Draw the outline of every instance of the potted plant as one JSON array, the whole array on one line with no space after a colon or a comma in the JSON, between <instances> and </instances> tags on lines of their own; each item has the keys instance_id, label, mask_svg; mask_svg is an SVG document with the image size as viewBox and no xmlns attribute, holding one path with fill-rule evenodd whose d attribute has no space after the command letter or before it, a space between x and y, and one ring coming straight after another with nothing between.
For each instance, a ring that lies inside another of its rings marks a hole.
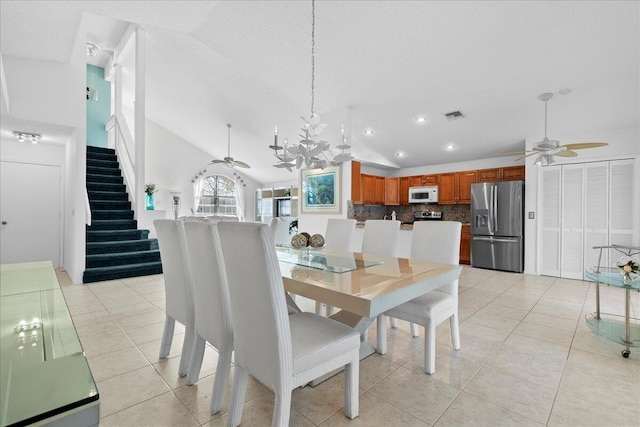
<instances>
[{"instance_id":1,"label":"potted plant","mask_svg":"<svg viewBox=\"0 0 640 427\"><path fill-rule=\"evenodd\" d=\"M145 187L146 200L145 207L146 205L146 210L154 210L154 198L153 193L157 192L155 183L147 183Z\"/></svg>"}]
</instances>

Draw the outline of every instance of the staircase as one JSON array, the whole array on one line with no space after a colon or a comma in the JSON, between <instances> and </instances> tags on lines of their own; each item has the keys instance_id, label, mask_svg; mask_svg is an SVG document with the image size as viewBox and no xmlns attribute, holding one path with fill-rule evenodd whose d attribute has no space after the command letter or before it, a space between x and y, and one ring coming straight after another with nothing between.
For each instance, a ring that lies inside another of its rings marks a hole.
<instances>
[{"instance_id":1,"label":"staircase","mask_svg":"<svg viewBox=\"0 0 640 427\"><path fill-rule=\"evenodd\" d=\"M114 149L87 146L86 183L92 216L91 226L86 227L86 265L83 277L83 283L102 281L129 277L142 276L163 273L157 239L148 239L149 230L137 230L137 221L133 219L133 214Z\"/></svg>"}]
</instances>

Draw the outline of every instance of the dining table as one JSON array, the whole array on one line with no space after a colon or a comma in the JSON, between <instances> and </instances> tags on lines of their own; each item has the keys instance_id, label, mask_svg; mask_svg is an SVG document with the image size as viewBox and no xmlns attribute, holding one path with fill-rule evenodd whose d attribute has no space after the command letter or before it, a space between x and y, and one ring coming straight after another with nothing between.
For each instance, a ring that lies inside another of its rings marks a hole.
<instances>
[{"instance_id":1,"label":"dining table","mask_svg":"<svg viewBox=\"0 0 640 427\"><path fill-rule=\"evenodd\" d=\"M319 249L307 248L297 249L286 246L278 246L276 250L285 290L290 293L311 299L341 309L330 317L352 327L361 333L361 344L360 355L361 359L370 355L376 351L364 338L365 332L377 316L390 309L424 294L437 289L457 279L461 272L463 266L432 262L408 258L400 258L353 252L349 252L324 248Z\"/></svg>"}]
</instances>

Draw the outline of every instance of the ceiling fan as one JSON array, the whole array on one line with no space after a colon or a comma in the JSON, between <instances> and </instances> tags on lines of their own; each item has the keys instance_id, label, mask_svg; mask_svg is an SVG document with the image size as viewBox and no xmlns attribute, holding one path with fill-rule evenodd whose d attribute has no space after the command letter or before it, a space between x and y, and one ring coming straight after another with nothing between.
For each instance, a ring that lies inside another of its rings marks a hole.
<instances>
[{"instance_id":1,"label":"ceiling fan","mask_svg":"<svg viewBox=\"0 0 640 427\"><path fill-rule=\"evenodd\" d=\"M534 164L540 166L546 166L552 163L552 156L571 157L575 157L579 154L573 150L593 148L607 146L609 143L599 142L594 142L576 143L560 145L558 140L550 140L547 136L547 102L553 97L553 93L542 93L538 98L545 103L545 131L544 138L540 141L534 144L531 150L525 151L519 151L500 153L499 156L508 155L521 155L513 161L518 161L533 155L538 155Z\"/></svg>"},{"instance_id":2,"label":"ceiling fan","mask_svg":"<svg viewBox=\"0 0 640 427\"><path fill-rule=\"evenodd\" d=\"M211 164L222 164L226 167L230 168L234 168L236 166L244 168L251 168L247 163L237 160L230 156L230 134L231 124L227 124L228 130L228 155L222 160L212 160Z\"/></svg>"}]
</instances>

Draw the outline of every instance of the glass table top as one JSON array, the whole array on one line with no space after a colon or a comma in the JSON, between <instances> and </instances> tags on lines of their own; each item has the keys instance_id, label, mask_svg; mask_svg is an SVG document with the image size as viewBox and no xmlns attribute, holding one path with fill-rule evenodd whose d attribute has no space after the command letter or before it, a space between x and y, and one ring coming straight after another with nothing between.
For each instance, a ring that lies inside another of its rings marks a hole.
<instances>
[{"instance_id":1,"label":"glass table top","mask_svg":"<svg viewBox=\"0 0 640 427\"><path fill-rule=\"evenodd\" d=\"M383 264L382 260L365 259L360 253L332 251L331 254L326 253L321 249L306 248L300 249L296 249L288 247L277 247L277 254L279 261L306 267L309 267L333 273L343 273Z\"/></svg>"},{"instance_id":2,"label":"glass table top","mask_svg":"<svg viewBox=\"0 0 640 427\"><path fill-rule=\"evenodd\" d=\"M638 275L632 276L631 280L626 279L617 267L602 267L598 270L589 268L585 272L585 277L591 280L601 283L623 288L640 289L640 278Z\"/></svg>"},{"instance_id":3,"label":"glass table top","mask_svg":"<svg viewBox=\"0 0 640 427\"><path fill-rule=\"evenodd\" d=\"M97 403L98 391L79 340L51 262L0 265L0 388L0 402L2 406L0 426L23 425L39 421L85 405Z\"/></svg>"}]
</instances>

